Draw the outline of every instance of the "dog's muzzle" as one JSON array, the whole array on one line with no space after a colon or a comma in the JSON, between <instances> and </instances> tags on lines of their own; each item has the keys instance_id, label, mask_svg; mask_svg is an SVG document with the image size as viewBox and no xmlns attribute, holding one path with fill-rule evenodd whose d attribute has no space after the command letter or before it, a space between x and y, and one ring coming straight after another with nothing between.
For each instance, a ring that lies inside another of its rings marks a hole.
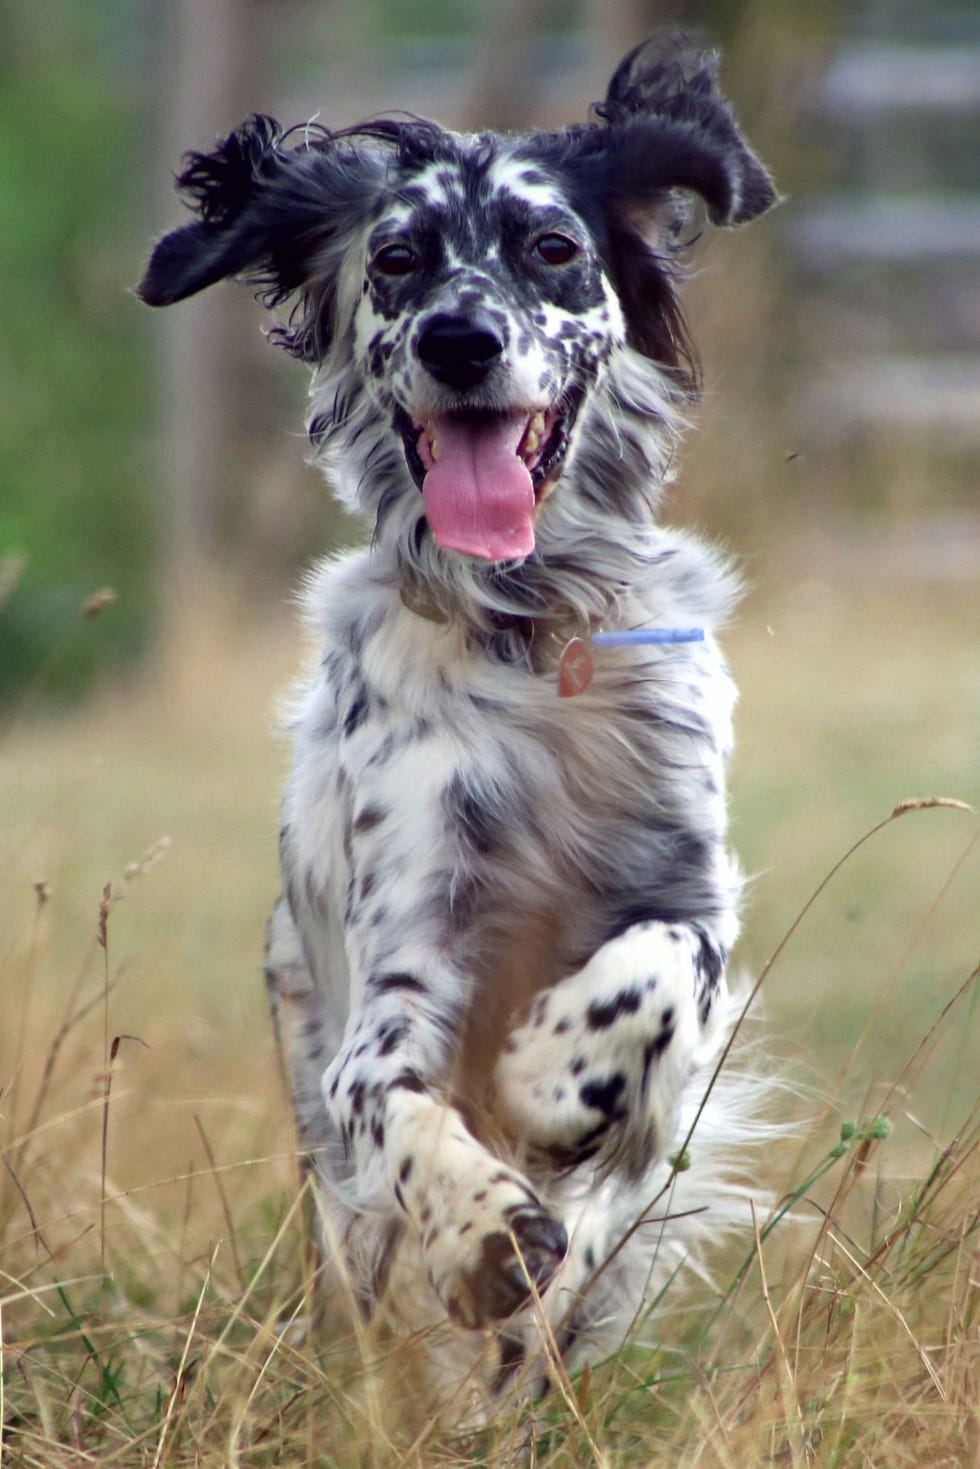
<instances>
[{"instance_id":1,"label":"dog's muzzle","mask_svg":"<svg viewBox=\"0 0 980 1469\"><path fill-rule=\"evenodd\" d=\"M535 546L535 524L540 508L559 475L568 448L569 435L583 397L581 389L565 389L558 404L546 400L506 402L505 332L489 313L479 310L434 313L423 325L413 349L426 372L445 392L450 404L440 410L414 413L399 406L394 422L402 437L407 463L424 499L426 515L434 540L443 548L488 561L520 560L532 553Z\"/></svg>"}]
</instances>

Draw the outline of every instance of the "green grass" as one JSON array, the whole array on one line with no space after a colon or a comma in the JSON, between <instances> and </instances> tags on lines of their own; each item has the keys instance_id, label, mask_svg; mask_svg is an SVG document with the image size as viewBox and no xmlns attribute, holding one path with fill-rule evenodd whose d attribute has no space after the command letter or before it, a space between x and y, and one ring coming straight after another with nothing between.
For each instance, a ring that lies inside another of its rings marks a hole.
<instances>
[{"instance_id":1,"label":"green grass","mask_svg":"<svg viewBox=\"0 0 980 1469\"><path fill-rule=\"evenodd\" d=\"M531 1409L509 1409L480 1436L454 1438L421 1412L405 1347L376 1341L372 1358L315 1330L313 1263L261 988L261 932L275 885L276 806L286 754L272 736L271 703L296 661L295 637L278 624L261 633L206 607L153 676L55 723L21 717L0 744L0 1084L0 1338L2 1350L0 1466L114 1464L126 1466L503 1464L645 1466L964 1466L977 1463L977 1248L976 987L968 982L979 956L977 820L957 809L911 811L867 840L803 917L764 981L765 1043L812 1092L794 1105L799 1127L770 1163L778 1195L793 1208L716 1261L716 1289L671 1296L659 1314L656 1352L628 1349ZM938 795L976 801L980 679L965 590L863 585L821 571L751 598L727 643L743 695L734 783L734 838L754 879L740 958L750 973L760 972L835 861L904 797ZM108 881L104 950L98 942L99 907ZM107 1106L106 1059L119 1040Z\"/></svg>"}]
</instances>

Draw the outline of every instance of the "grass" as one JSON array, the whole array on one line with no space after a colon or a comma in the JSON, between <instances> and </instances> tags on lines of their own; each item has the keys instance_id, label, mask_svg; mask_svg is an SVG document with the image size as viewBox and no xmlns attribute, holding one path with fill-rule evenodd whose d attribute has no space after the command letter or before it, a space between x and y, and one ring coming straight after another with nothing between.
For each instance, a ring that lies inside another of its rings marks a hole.
<instances>
[{"instance_id":1,"label":"grass","mask_svg":"<svg viewBox=\"0 0 980 1469\"><path fill-rule=\"evenodd\" d=\"M742 962L765 977L765 1035L803 1085L796 1130L770 1164L780 1205L716 1262L714 1289L670 1294L658 1313L659 1349L626 1349L529 1410L508 1409L481 1436L452 1437L417 1411L411 1360L403 1345L377 1342L373 1361L311 1327L316 1291L307 1227L265 1013L259 969L263 923L275 885L276 802L286 754L273 740L268 709L294 661L295 644L278 623L261 635L207 614L151 677L54 723L24 710L0 745L0 1014L0 1425L0 1466L422 1465L657 1466L980 1466L978 1255L980 1132L976 1095L977 821L959 809L913 810L867 839L805 912L806 902L841 854L907 796L976 797L980 686L966 590L887 585L810 570L750 601L727 643L743 693L734 818L736 842L753 877Z\"/></svg>"}]
</instances>

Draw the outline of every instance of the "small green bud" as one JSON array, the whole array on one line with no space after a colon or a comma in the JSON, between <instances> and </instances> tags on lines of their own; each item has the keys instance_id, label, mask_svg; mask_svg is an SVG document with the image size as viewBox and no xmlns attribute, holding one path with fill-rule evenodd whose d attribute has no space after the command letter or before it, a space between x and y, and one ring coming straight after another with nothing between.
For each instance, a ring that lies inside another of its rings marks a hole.
<instances>
[{"instance_id":1,"label":"small green bud","mask_svg":"<svg viewBox=\"0 0 980 1469\"><path fill-rule=\"evenodd\" d=\"M829 1157L834 1160L841 1158L848 1152L848 1143L842 1142L836 1145L830 1150Z\"/></svg>"},{"instance_id":2,"label":"small green bud","mask_svg":"<svg viewBox=\"0 0 980 1469\"><path fill-rule=\"evenodd\" d=\"M878 1116L865 1128L865 1136L869 1139L881 1140L887 1138L890 1134L892 1130L892 1125L888 1119L882 1116Z\"/></svg>"},{"instance_id":3,"label":"small green bud","mask_svg":"<svg viewBox=\"0 0 980 1469\"><path fill-rule=\"evenodd\" d=\"M846 1121L841 1124L840 1131L840 1140L845 1143L853 1138L857 1130L857 1124L853 1121Z\"/></svg>"},{"instance_id":4,"label":"small green bud","mask_svg":"<svg viewBox=\"0 0 980 1469\"><path fill-rule=\"evenodd\" d=\"M686 1149L677 1154L669 1156L668 1160L675 1172L679 1173L688 1171L692 1165L692 1160L690 1152Z\"/></svg>"}]
</instances>

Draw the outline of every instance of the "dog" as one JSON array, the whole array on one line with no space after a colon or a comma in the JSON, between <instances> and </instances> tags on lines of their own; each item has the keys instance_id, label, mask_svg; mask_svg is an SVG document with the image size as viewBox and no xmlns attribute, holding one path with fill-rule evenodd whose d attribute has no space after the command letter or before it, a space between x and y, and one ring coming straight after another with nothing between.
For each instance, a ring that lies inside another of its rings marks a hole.
<instances>
[{"instance_id":1,"label":"dog","mask_svg":"<svg viewBox=\"0 0 980 1469\"><path fill-rule=\"evenodd\" d=\"M271 336L313 370L308 431L314 458L343 504L368 520L371 544L325 563L310 582L307 611L323 657L296 699L281 834L282 893L268 927L267 976L337 1300L443 1341L431 1350L443 1391L464 1382L491 1402L541 1350L573 1367L615 1346L672 1274L745 1214L749 1183L736 1177L752 1122L743 1115L751 1084L704 1086L732 1017L724 975L738 928L739 870L726 845L725 772L735 691L714 637L738 590L726 560L692 536L662 527L655 516L699 375L677 293L684 253L704 214L716 226L739 226L771 208L777 193L719 89L716 57L654 40L629 53L586 123L523 135L460 135L417 117L383 118L335 131L253 116L209 153L189 153L177 182L196 216L157 243L138 292L153 307L176 303L227 277L244 277L268 306L291 305ZM701 641L644 641L686 626L705 630ZM675 1156L697 1115L691 1158Z\"/></svg>"}]
</instances>

